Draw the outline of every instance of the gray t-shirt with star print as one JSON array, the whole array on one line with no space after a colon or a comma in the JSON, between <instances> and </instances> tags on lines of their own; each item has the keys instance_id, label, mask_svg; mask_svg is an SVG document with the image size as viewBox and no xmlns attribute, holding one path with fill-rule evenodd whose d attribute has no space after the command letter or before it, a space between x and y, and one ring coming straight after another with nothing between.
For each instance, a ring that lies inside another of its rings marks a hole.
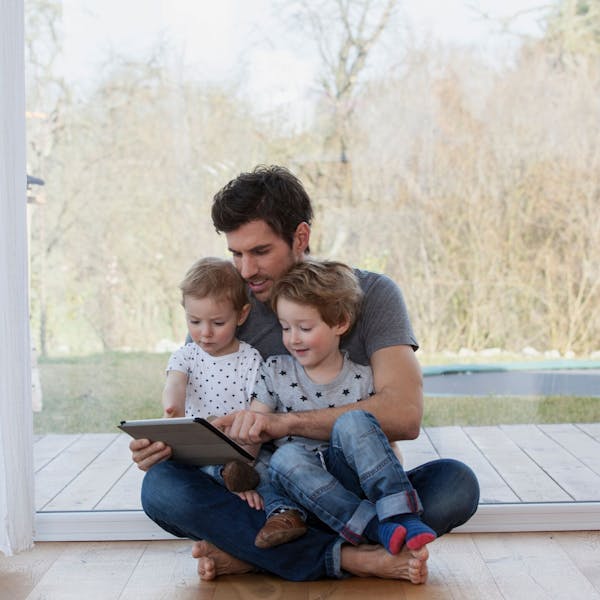
<instances>
[{"instance_id":1,"label":"gray t-shirt with star print","mask_svg":"<svg viewBox=\"0 0 600 600\"><path fill-rule=\"evenodd\" d=\"M370 367L353 363L345 352L342 369L334 380L326 384L317 384L310 379L301 365L289 355L270 356L261 366L252 397L268 406L274 412L296 412L335 407L355 403L374 394L372 371ZM327 442L298 436L289 436L274 441L277 446L290 442L300 443L310 449L327 447Z\"/></svg>"}]
</instances>

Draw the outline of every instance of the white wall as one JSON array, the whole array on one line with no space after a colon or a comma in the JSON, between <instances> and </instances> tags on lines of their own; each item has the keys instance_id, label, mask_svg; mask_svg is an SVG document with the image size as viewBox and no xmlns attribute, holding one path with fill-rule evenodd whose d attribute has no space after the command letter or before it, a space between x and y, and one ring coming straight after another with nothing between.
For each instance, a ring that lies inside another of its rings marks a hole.
<instances>
[{"instance_id":1,"label":"white wall","mask_svg":"<svg viewBox=\"0 0 600 600\"><path fill-rule=\"evenodd\" d=\"M24 76L24 9L22 0L0 0L0 551L8 555L27 549L32 546L34 515L33 450L29 337L26 204L25 107Z\"/></svg>"}]
</instances>

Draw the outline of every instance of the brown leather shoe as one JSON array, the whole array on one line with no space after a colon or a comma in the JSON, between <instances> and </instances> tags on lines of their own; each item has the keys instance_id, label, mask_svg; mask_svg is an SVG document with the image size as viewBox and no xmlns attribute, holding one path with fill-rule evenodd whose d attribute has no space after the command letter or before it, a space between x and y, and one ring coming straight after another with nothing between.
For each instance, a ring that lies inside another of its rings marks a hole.
<instances>
[{"instance_id":1,"label":"brown leather shoe","mask_svg":"<svg viewBox=\"0 0 600 600\"><path fill-rule=\"evenodd\" d=\"M299 512L295 510L287 510L287 511L276 513L269 517L263 527L258 533L255 539L255 546L262 548L269 548L291 541L300 537L306 533L307 528Z\"/></svg>"},{"instance_id":2,"label":"brown leather shoe","mask_svg":"<svg viewBox=\"0 0 600 600\"><path fill-rule=\"evenodd\" d=\"M259 473L249 464L239 460L233 460L225 464L221 472L225 486L229 491L236 492L242 492L255 489L260 481Z\"/></svg>"}]
</instances>

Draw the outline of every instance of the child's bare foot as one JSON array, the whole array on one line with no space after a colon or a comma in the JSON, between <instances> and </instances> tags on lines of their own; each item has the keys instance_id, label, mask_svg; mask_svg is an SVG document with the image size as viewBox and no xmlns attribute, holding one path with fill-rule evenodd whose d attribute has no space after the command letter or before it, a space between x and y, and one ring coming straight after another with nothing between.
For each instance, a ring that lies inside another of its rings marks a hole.
<instances>
[{"instance_id":1,"label":"child's bare foot","mask_svg":"<svg viewBox=\"0 0 600 600\"><path fill-rule=\"evenodd\" d=\"M212 580L221 575L228 575L249 573L255 570L253 566L221 550L212 544L203 540L194 542L192 549L192 556L198 560L197 572L204 581Z\"/></svg>"},{"instance_id":2,"label":"child's bare foot","mask_svg":"<svg viewBox=\"0 0 600 600\"><path fill-rule=\"evenodd\" d=\"M422 584L426 582L428 575L427 561L430 555L426 546L412 551L405 547L401 552L395 555L390 554L383 546L367 545L352 546L344 545L341 552L343 569L359 577L378 577L388 579L401 579L409 581L414 584Z\"/></svg>"}]
</instances>

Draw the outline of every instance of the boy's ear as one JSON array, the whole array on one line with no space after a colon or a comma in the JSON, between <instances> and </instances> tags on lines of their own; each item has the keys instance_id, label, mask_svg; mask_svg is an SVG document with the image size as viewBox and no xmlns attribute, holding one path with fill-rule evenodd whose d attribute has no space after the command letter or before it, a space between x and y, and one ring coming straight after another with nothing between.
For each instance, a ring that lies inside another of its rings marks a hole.
<instances>
[{"instance_id":1,"label":"boy's ear","mask_svg":"<svg viewBox=\"0 0 600 600\"><path fill-rule=\"evenodd\" d=\"M242 308L238 316L237 325L240 326L244 323L248 316L250 312L251 306L250 304L245 304Z\"/></svg>"},{"instance_id":2,"label":"boy's ear","mask_svg":"<svg viewBox=\"0 0 600 600\"><path fill-rule=\"evenodd\" d=\"M344 335L348 331L350 327L350 323L348 318L344 317L342 321L335 326L333 328L335 334L340 336Z\"/></svg>"}]
</instances>

